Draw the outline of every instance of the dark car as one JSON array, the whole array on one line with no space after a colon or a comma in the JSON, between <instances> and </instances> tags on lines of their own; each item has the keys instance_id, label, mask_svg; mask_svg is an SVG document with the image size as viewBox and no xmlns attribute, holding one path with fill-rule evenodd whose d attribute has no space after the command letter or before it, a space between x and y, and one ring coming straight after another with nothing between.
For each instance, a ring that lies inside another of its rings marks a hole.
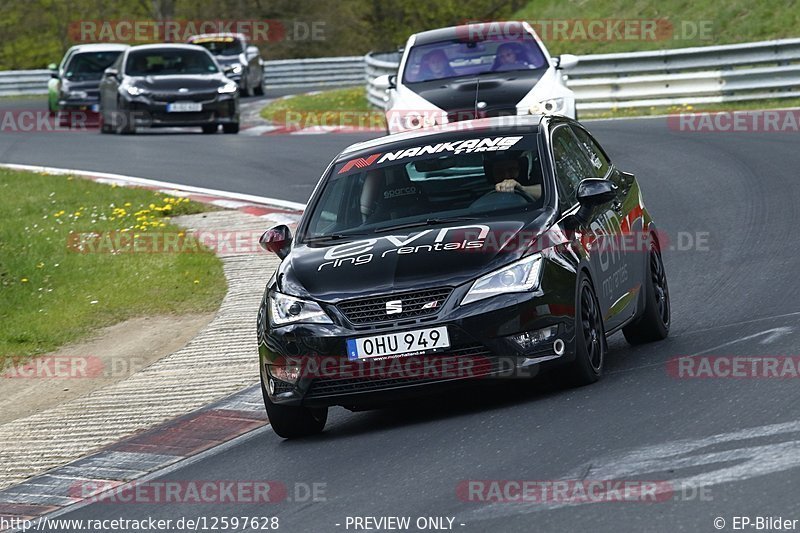
<instances>
[{"instance_id":1,"label":"dark car","mask_svg":"<svg viewBox=\"0 0 800 533\"><path fill-rule=\"evenodd\" d=\"M137 127L199 126L204 133L215 133L221 124L225 133L238 133L240 114L238 85L225 76L213 56L206 49L192 45L169 44L134 46L125 51L110 68L106 70L100 85L102 133L134 133Z\"/></svg>"},{"instance_id":2,"label":"dark car","mask_svg":"<svg viewBox=\"0 0 800 533\"><path fill-rule=\"evenodd\" d=\"M85 115L99 112L99 84L105 70L116 61L119 56L129 46L120 44L86 44L70 47L59 65L50 64L51 78L48 84L48 106L51 113L58 114L60 125L70 125L80 112Z\"/></svg>"},{"instance_id":3,"label":"dark car","mask_svg":"<svg viewBox=\"0 0 800 533\"><path fill-rule=\"evenodd\" d=\"M661 243L634 176L617 169L595 139L577 121L561 116L526 116L467 121L451 131L430 129L393 135L349 147L331 163L312 196L293 240L287 226L276 226L261 236L261 245L283 259L266 288L257 322L262 386L268 418L277 435L292 438L322 431L330 405L361 409L484 377L516 377L555 366L574 384L590 384L601 377L607 348L606 337L620 330L631 344L664 339L670 328L669 293L660 250Z\"/></svg>"},{"instance_id":4,"label":"dark car","mask_svg":"<svg viewBox=\"0 0 800 533\"><path fill-rule=\"evenodd\" d=\"M246 38L243 34L233 33L199 34L188 39L188 43L200 46L212 53L223 68L226 76L238 83L242 94L249 96L256 95L263 95L265 90L263 64L259 50L256 46L248 45Z\"/></svg>"}]
</instances>

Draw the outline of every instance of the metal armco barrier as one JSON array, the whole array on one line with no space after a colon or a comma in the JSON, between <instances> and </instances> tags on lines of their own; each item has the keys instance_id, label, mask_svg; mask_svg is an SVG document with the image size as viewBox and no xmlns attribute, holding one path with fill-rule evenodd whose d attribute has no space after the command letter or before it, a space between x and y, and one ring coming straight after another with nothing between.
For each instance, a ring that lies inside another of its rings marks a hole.
<instances>
[{"instance_id":1,"label":"metal armco barrier","mask_svg":"<svg viewBox=\"0 0 800 533\"><path fill-rule=\"evenodd\" d=\"M309 86L323 86L340 87L357 86L364 83L364 57L360 56L311 59L273 60L264 62L265 81L267 88L289 88ZM47 94L47 83L50 76L50 70L10 71L0 72L0 96L8 95Z\"/></svg>"},{"instance_id":2,"label":"metal armco barrier","mask_svg":"<svg viewBox=\"0 0 800 533\"><path fill-rule=\"evenodd\" d=\"M567 72L567 85L575 92L579 110L606 110L615 108L681 105L775 98L800 97L800 39L779 40L727 45L629 53L582 55L578 66ZM385 107L385 93L373 86L372 80L380 74L396 74L399 63L400 55L396 53L370 53L364 58L368 100L375 106Z\"/></svg>"}]
</instances>

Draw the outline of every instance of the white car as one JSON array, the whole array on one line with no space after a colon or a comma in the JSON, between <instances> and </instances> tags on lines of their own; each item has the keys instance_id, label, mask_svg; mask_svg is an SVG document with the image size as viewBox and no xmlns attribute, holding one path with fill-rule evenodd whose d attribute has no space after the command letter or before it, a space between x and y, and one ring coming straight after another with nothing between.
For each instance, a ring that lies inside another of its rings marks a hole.
<instances>
[{"instance_id":1,"label":"white car","mask_svg":"<svg viewBox=\"0 0 800 533\"><path fill-rule=\"evenodd\" d=\"M552 59L544 44L530 25L524 22L491 22L450 27L413 34L408 40L400 62L398 75L384 75L373 80L373 87L386 90L388 131L393 133L477 118L509 115L556 114L576 118L575 95L565 84L562 72L578 64L577 56L566 54Z\"/></svg>"}]
</instances>

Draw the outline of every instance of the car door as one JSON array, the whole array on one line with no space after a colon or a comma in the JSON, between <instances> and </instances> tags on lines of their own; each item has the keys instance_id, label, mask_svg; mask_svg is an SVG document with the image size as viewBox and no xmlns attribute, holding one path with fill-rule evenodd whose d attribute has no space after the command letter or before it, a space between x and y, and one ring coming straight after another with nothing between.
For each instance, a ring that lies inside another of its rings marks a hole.
<instances>
[{"instance_id":1,"label":"car door","mask_svg":"<svg viewBox=\"0 0 800 533\"><path fill-rule=\"evenodd\" d=\"M602 310L606 331L610 330L624 323L624 318L614 310L615 303L625 292L623 288L618 288L613 282L614 273L623 267L613 228L618 227L618 217L614 216L613 200L592 209L589 220L582 221L576 229L588 245L588 259L591 265L594 289ZM551 131L551 147L557 184L559 191L559 201L561 212L574 214L577 210L577 190L582 179L597 177L597 169L593 165L571 127L566 123L556 124Z\"/></svg>"},{"instance_id":2,"label":"car door","mask_svg":"<svg viewBox=\"0 0 800 533\"><path fill-rule=\"evenodd\" d=\"M594 176L609 180L617 186L617 197L612 203L611 210L606 212L605 217L608 223L609 230L615 234L614 245L620 252L610 259L619 259L611 276L610 283L614 283L619 298L612 305L611 313L618 316L623 323L636 312L636 298L641 287L641 282L645 263L642 251L648 249L638 240L642 235L642 211L639 202L639 191L633 176L619 171L596 140L581 126L572 124L571 128L588 158L595 172Z\"/></svg>"}]
</instances>

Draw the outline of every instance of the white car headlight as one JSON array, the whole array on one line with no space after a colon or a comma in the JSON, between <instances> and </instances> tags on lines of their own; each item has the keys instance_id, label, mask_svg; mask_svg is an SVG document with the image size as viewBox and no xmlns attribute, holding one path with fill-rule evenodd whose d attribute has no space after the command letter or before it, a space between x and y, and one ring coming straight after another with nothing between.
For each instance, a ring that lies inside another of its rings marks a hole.
<instances>
[{"instance_id":1,"label":"white car headlight","mask_svg":"<svg viewBox=\"0 0 800 533\"><path fill-rule=\"evenodd\" d=\"M243 70L243 68L242 64L234 64L231 69L231 73L236 74L241 74Z\"/></svg>"},{"instance_id":2,"label":"white car headlight","mask_svg":"<svg viewBox=\"0 0 800 533\"><path fill-rule=\"evenodd\" d=\"M84 99L88 98L88 93L85 91L70 91L67 93L67 97L71 99Z\"/></svg>"},{"instance_id":3,"label":"white car headlight","mask_svg":"<svg viewBox=\"0 0 800 533\"><path fill-rule=\"evenodd\" d=\"M139 96L147 93L145 92L148 92L144 89L133 85L127 85L126 87L125 85L125 90L129 95L134 96Z\"/></svg>"},{"instance_id":4,"label":"white car headlight","mask_svg":"<svg viewBox=\"0 0 800 533\"><path fill-rule=\"evenodd\" d=\"M538 288L542 263L542 255L537 253L526 257L493 272L485 275L477 279L467 293L461 303L463 305L504 293L525 292Z\"/></svg>"},{"instance_id":5,"label":"white car headlight","mask_svg":"<svg viewBox=\"0 0 800 533\"><path fill-rule=\"evenodd\" d=\"M301 299L273 291L270 295L270 318L273 324L277 326L293 323L321 323L332 324L331 320L328 316L317 303L310 301Z\"/></svg>"},{"instance_id":6,"label":"white car headlight","mask_svg":"<svg viewBox=\"0 0 800 533\"><path fill-rule=\"evenodd\" d=\"M236 83L231 81L222 86L218 87L218 94L231 94L237 91L238 87Z\"/></svg>"},{"instance_id":7,"label":"white car headlight","mask_svg":"<svg viewBox=\"0 0 800 533\"><path fill-rule=\"evenodd\" d=\"M565 98L554 98L550 99L544 100L531 106L529 110L530 114L561 114L565 110L566 100Z\"/></svg>"}]
</instances>

